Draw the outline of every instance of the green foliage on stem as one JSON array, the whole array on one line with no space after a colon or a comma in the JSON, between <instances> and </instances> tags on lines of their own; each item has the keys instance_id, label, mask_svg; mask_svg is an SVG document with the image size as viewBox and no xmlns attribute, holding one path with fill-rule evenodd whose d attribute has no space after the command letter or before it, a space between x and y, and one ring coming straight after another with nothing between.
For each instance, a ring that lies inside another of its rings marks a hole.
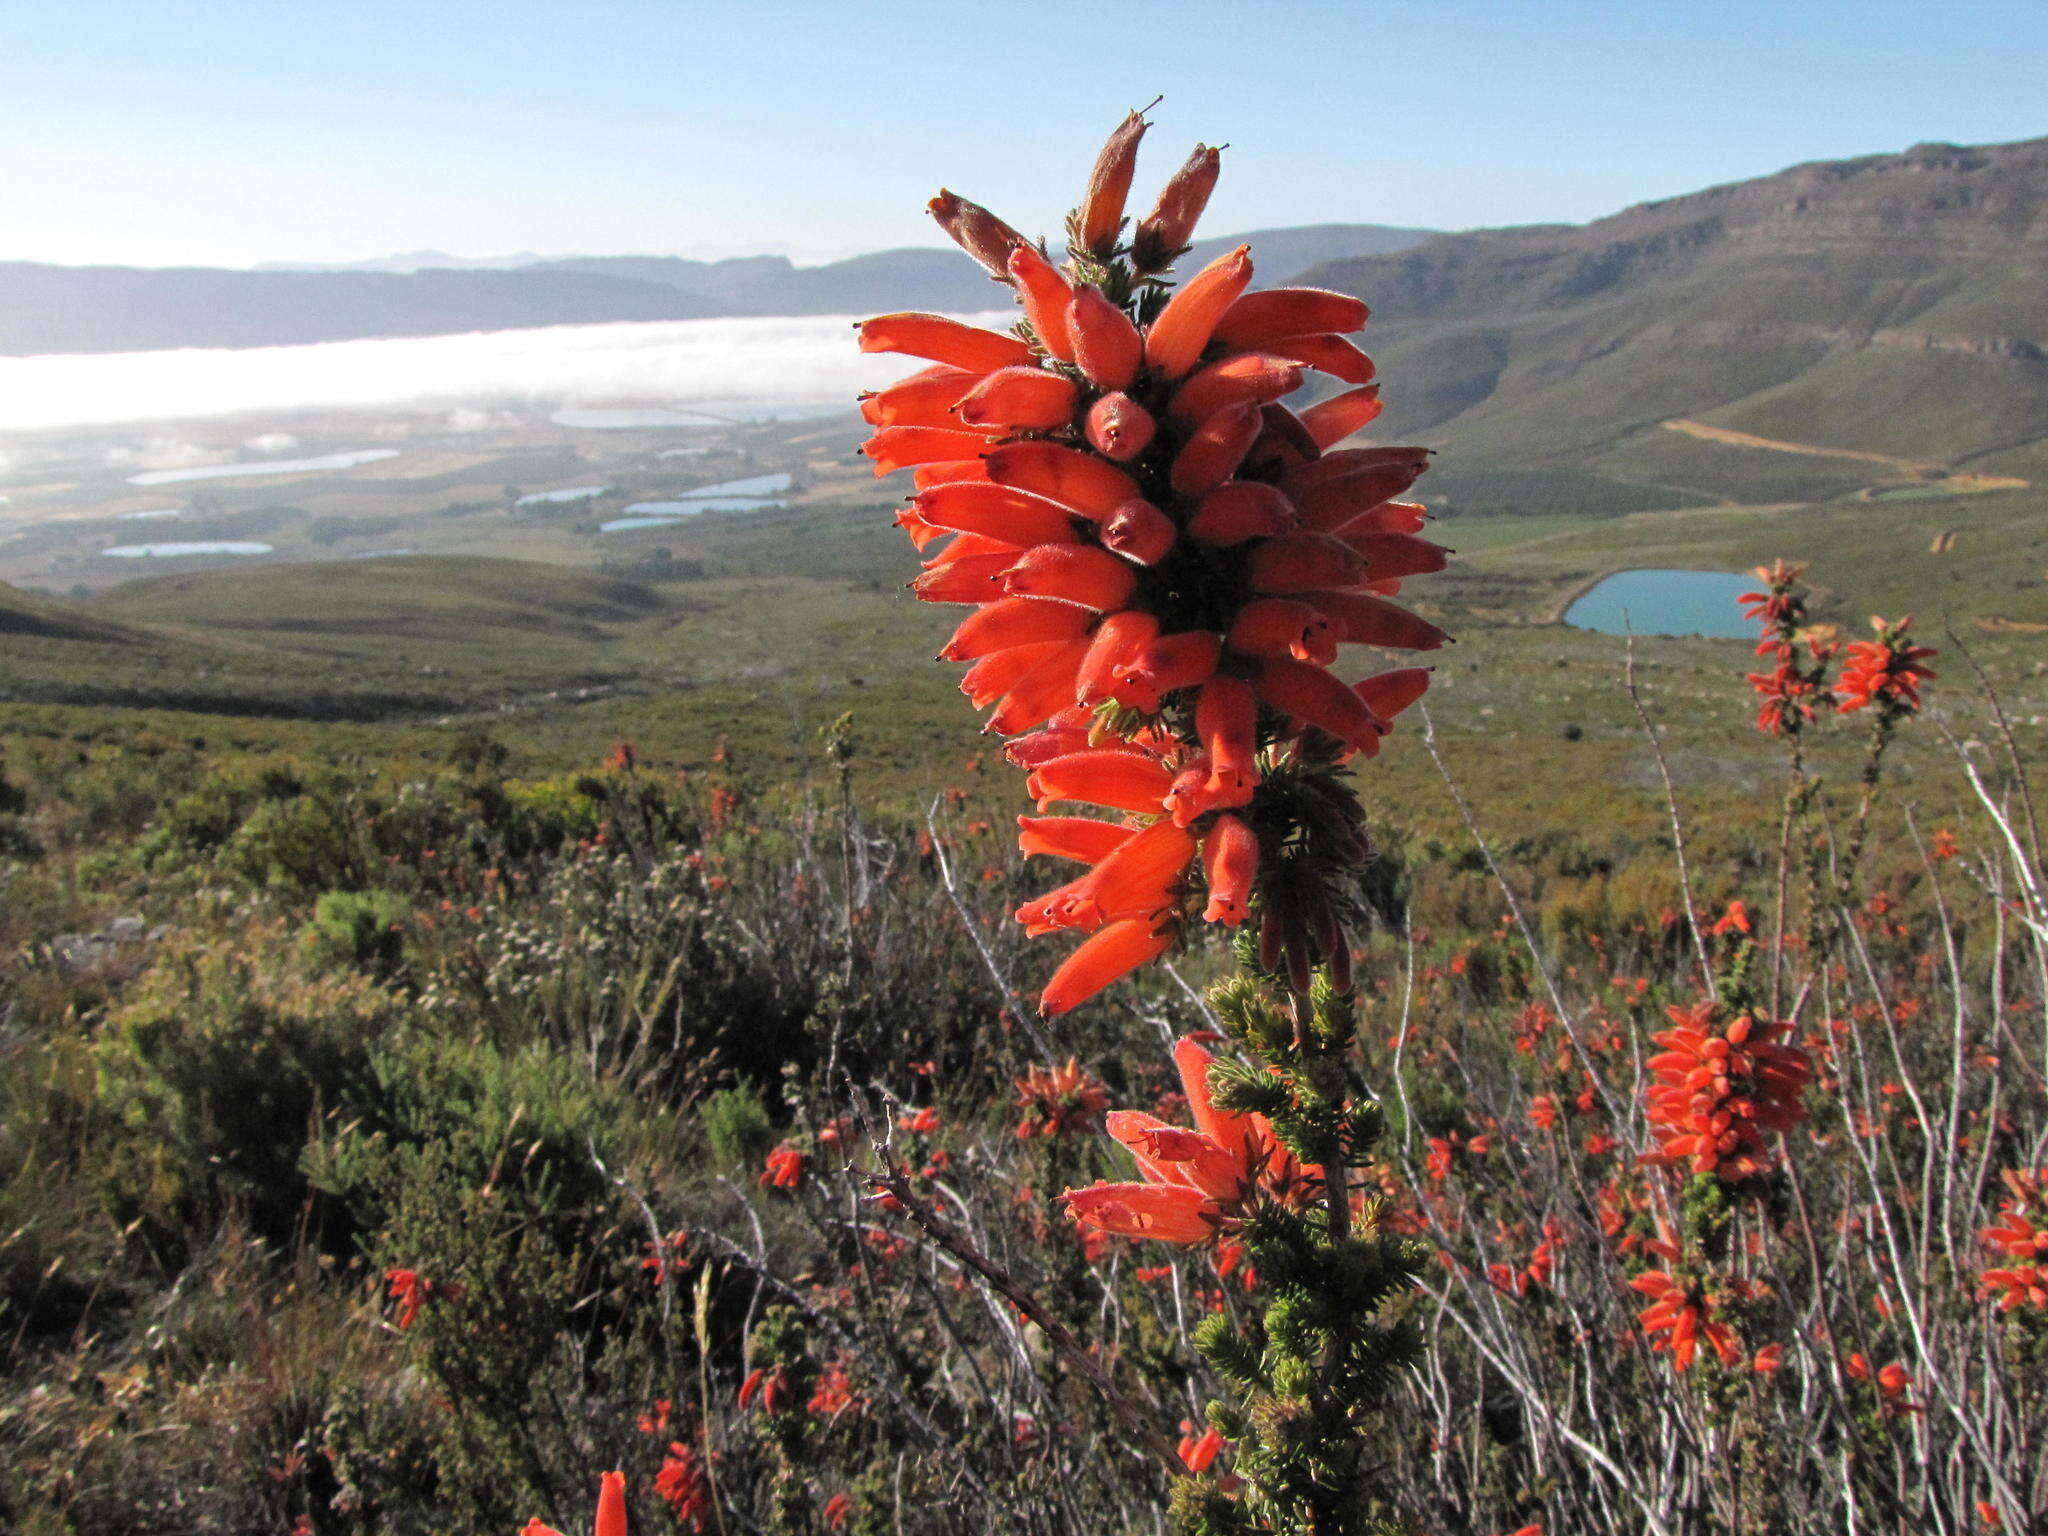
<instances>
[{"instance_id":1,"label":"green foliage on stem","mask_svg":"<svg viewBox=\"0 0 2048 1536\"><path fill-rule=\"evenodd\" d=\"M1324 1180L1301 1201L1268 1200L1249 1215L1235 1235L1258 1276L1264 1311L1242 1321L1217 1313L1196 1325L1193 1346L1237 1399L1210 1405L1209 1425L1234 1443L1230 1485L1206 1473L1178 1479L1171 1509L1180 1529L1196 1536L1227 1536L1255 1530L1363 1536L1396 1530L1391 1511L1375 1491L1374 1428L1401 1373L1421 1354L1422 1338L1402 1306L1428 1256L1424 1246L1383 1232L1374 1202L1353 1213L1347 1171L1366 1157L1384 1129L1384 1116L1350 1062L1351 1002L1320 976L1304 1007L1285 1010L1268 985L1242 974L1218 984L1209 997L1218 1019L1255 1064L1219 1060L1209 1069L1212 1100L1222 1110L1266 1116L1279 1143L1306 1164L1321 1164Z\"/></svg>"}]
</instances>

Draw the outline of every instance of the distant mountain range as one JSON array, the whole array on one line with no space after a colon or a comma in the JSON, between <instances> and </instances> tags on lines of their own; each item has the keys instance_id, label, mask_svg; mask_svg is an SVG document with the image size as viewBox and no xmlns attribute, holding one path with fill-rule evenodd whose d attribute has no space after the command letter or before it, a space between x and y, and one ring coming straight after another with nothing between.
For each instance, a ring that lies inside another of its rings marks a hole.
<instances>
[{"instance_id":1,"label":"distant mountain range","mask_svg":"<svg viewBox=\"0 0 2048 1536\"><path fill-rule=\"evenodd\" d=\"M971 260L950 249L904 248L803 268L778 255L705 262L671 257L573 257L502 266L497 258L456 267L412 269L419 252L347 270L78 267L0 262L0 355L259 346L603 322L871 312L894 309L976 310L1001 306L1007 297ZM1200 243L1188 260L1198 262L1236 243L1250 241L1276 278L1320 262L1400 251L1432 237L1431 231L1334 224L1254 232Z\"/></svg>"},{"instance_id":2,"label":"distant mountain range","mask_svg":"<svg viewBox=\"0 0 2048 1536\"><path fill-rule=\"evenodd\" d=\"M1850 481L1941 470L2048 477L2048 138L1979 148L1927 143L1898 154L1802 165L1775 175L1641 205L1584 226L1543 226L1450 234L1399 253L1323 263L1301 279L1361 295L1375 308L1366 341L1386 383L1389 412L1375 431L1455 445L1454 460L1470 469L1569 465L1647 484L1729 486L1746 463L1758 488L1821 490L1830 476Z\"/></svg>"}]
</instances>

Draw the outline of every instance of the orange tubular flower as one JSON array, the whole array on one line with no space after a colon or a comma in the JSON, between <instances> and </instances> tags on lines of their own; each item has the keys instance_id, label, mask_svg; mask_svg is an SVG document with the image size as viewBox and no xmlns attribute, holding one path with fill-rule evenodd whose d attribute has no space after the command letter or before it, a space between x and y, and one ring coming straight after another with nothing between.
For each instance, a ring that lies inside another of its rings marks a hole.
<instances>
[{"instance_id":1,"label":"orange tubular flower","mask_svg":"<svg viewBox=\"0 0 2048 1536\"><path fill-rule=\"evenodd\" d=\"M1641 1312L1639 1319L1655 1351L1670 1350L1675 1372L1685 1374L1702 1342L1711 1348L1724 1365L1733 1368L1743 1359L1740 1342L1726 1325L1714 1320L1712 1306L1698 1283L1688 1284L1663 1271L1648 1271L1629 1281L1632 1288L1652 1299L1653 1304Z\"/></svg>"},{"instance_id":2,"label":"orange tubular flower","mask_svg":"<svg viewBox=\"0 0 2048 1536\"><path fill-rule=\"evenodd\" d=\"M1070 1189L1062 1196L1079 1225L1098 1232L1185 1244L1203 1243L1246 1214L1261 1197L1295 1205L1312 1196L1321 1182L1321 1167L1301 1164L1277 1142L1264 1116L1231 1114L1215 1107L1207 1084L1211 1055L1193 1040L1181 1040L1172 1053L1196 1125L1193 1130L1167 1125L1151 1115L1124 1110L1107 1116L1107 1132L1136 1159L1141 1181L1122 1183L1099 1182L1085 1189Z\"/></svg>"},{"instance_id":3,"label":"orange tubular flower","mask_svg":"<svg viewBox=\"0 0 2048 1536\"><path fill-rule=\"evenodd\" d=\"M1349 338L1369 313L1358 298L1318 288L1254 289L1251 251L1239 246L1173 287L1162 273L1185 248L1217 178L1219 152L1198 146L1125 247L1120 240L1144 118L1132 113L1109 140L1070 224L1064 265L981 207L944 192L932 212L971 256L1007 280L1024 313L1011 335L924 313L880 316L858 327L862 350L910 355L932 366L862 401L876 473L912 468L917 492L898 520L926 558L912 589L920 599L969 607L940 658L973 663L961 687L1005 737L1045 727L1019 760L1040 803L1075 799L1131 818L1114 846L1081 833L1091 873L1018 914L1035 933L1070 926L1089 936L1043 998L1049 1012L1073 1005L1177 942L1196 912L1216 923L1257 922L1262 954L1302 990L1315 964L1348 974L1347 926L1359 912L1353 870L1369 851L1355 798L1338 777L1347 756L1375 754L1390 720L1428 684L1426 670L1401 667L1354 685L1331 670L1344 643L1423 651L1445 643L1443 631L1390 600L1406 578L1442 569L1447 551L1419 536L1428 514L1404 496L1429 464L1424 448L1339 446L1380 411L1372 363ZM1297 414L1284 404L1313 370L1348 387Z\"/></svg>"},{"instance_id":4,"label":"orange tubular flower","mask_svg":"<svg viewBox=\"0 0 2048 1536\"><path fill-rule=\"evenodd\" d=\"M1719 1027L1720 1004L1709 1001L1688 1009L1667 1009L1676 1027L1652 1037L1665 1051L1647 1062L1656 1082L1648 1089L1648 1119L1661 1144L1658 1151L1642 1156L1647 1165L1683 1167L1733 1183L1769 1170L1774 1160L1764 1146L1765 1134L1789 1129L1804 1117L1800 1096L1813 1074L1812 1062L1800 1048L1781 1043L1791 1025L1759 1022L1745 1014Z\"/></svg>"}]
</instances>

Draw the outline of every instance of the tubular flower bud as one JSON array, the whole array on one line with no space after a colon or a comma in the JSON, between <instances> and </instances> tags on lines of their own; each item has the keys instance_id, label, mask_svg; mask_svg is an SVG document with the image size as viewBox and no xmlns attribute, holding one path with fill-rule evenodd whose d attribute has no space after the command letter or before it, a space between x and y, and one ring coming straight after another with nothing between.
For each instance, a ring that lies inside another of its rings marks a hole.
<instances>
[{"instance_id":1,"label":"tubular flower bud","mask_svg":"<svg viewBox=\"0 0 2048 1536\"><path fill-rule=\"evenodd\" d=\"M1043 854L1096 865L1132 834L1128 829L1114 823L1083 817L1037 817L1019 816L1020 851L1026 855Z\"/></svg>"},{"instance_id":2,"label":"tubular flower bud","mask_svg":"<svg viewBox=\"0 0 2048 1536\"><path fill-rule=\"evenodd\" d=\"M1447 638L1442 630L1402 608L1382 598L1363 593L1313 592L1302 598L1338 629L1342 641L1411 650L1432 650L1441 647Z\"/></svg>"},{"instance_id":3,"label":"tubular flower bud","mask_svg":"<svg viewBox=\"0 0 2048 1536\"><path fill-rule=\"evenodd\" d=\"M1023 241L1021 235L983 207L944 189L928 203L928 211L950 238L1000 281L1009 282L1008 258L1011 249Z\"/></svg>"},{"instance_id":4,"label":"tubular flower bud","mask_svg":"<svg viewBox=\"0 0 2048 1536\"><path fill-rule=\"evenodd\" d=\"M1167 181L1152 212L1139 223L1132 242L1132 263L1139 273L1157 272L1167 266L1186 249L1220 174L1220 150L1198 144L1188 159Z\"/></svg>"},{"instance_id":5,"label":"tubular flower bud","mask_svg":"<svg viewBox=\"0 0 2048 1536\"><path fill-rule=\"evenodd\" d=\"M1121 464L1134 459L1150 445L1158 426L1149 412L1121 391L1101 396L1088 410L1085 423L1085 435L1090 447L1105 457Z\"/></svg>"},{"instance_id":6,"label":"tubular flower bud","mask_svg":"<svg viewBox=\"0 0 2048 1536\"><path fill-rule=\"evenodd\" d=\"M1102 538L1106 546L1143 567L1157 565L1172 549L1179 537L1171 519L1150 503L1135 499L1126 503L1102 525Z\"/></svg>"},{"instance_id":7,"label":"tubular flower bud","mask_svg":"<svg viewBox=\"0 0 2048 1536\"><path fill-rule=\"evenodd\" d=\"M902 468L942 461L958 461L985 453L991 441L988 437L971 431L919 426L888 426L874 432L860 450L874 461L874 474L878 478Z\"/></svg>"},{"instance_id":8,"label":"tubular flower bud","mask_svg":"<svg viewBox=\"0 0 2048 1536\"><path fill-rule=\"evenodd\" d=\"M1064 800L1098 811L1025 819L1021 847L1083 863L1085 870L1017 913L1031 933L1087 933L1045 996L1049 1011L1072 1006L1177 941L1187 913L1235 926L1257 907L1260 951L1300 990L1319 964L1341 989L1350 981L1346 924L1359 917L1351 868L1371 855L1358 798L1340 775L1347 759L1371 757L1388 725L1428 684L1425 670L1393 664L1351 688L1333 674L1341 643L1427 651L1446 641L1438 627L1388 600L1408 578L1441 568L1447 552L1420 536L1428 514L1405 494L1430 461L1421 447L1335 447L1379 411L1372 363L1347 337L1367 319L1363 302L1325 289L1249 290L1253 264L1240 247L1174 287L1164 274L1191 237L1221 160L1204 147L1174 176L1124 252L1119 236L1143 119L1133 113L1111 138L1069 231L1073 259L1064 270L986 211L943 193L931 210L983 264L1007 277L1025 320L1012 335L928 314L883 315L860 326L861 348L922 358L926 367L859 402L877 474L909 468L917 493L895 519L925 558L911 585L918 598L966 608L941 658L967 663L960 683L1042 810ZM1150 1126L1133 1152L1221 1203L1227 1167L1199 1138L1233 1144L1199 1119L1194 1133ZM1287 406L1311 368L1348 387L1299 413ZM1149 1231L1139 1206L1124 1204L1125 1221ZM1214 1209L1183 1230L1213 1231Z\"/></svg>"},{"instance_id":9,"label":"tubular flower bud","mask_svg":"<svg viewBox=\"0 0 2048 1536\"><path fill-rule=\"evenodd\" d=\"M872 318L859 323L859 345L862 352L904 353L976 373L986 373L1003 367L1031 365L1032 357L1029 347L1017 338L974 327L936 314L905 312Z\"/></svg>"},{"instance_id":10,"label":"tubular flower bud","mask_svg":"<svg viewBox=\"0 0 2048 1536\"><path fill-rule=\"evenodd\" d=\"M1387 725L1422 697L1429 685L1432 674L1430 668L1413 667L1397 669L1374 675L1354 685L1354 692L1378 720Z\"/></svg>"},{"instance_id":11,"label":"tubular flower bud","mask_svg":"<svg viewBox=\"0 0 2048 1536\"><path fill-rule=\"evenodd\" d=\"M1326 449L1364 427L1379 415L1382 409L1378 385L1369 384L1332 397L1301 412L1301 421L1320 449Z\"/></svg>"},{"instance_id":12,"label":"tubular flower bud","mask_svg":"<svg viewBox=\"0 0 2048 1536\"><path fill-rule=\"evenodd\" d=\"M1159 377L1173 381L1188 374L1210 341L1220 317L1248 286L1253 273L1248 246L1241 246L1215 260L1176 291L1145 334L1145 363Z\"/></svg>"},{"instance_id":13,"label":"tubular flower bud","mask_svg":"<svg viewBox=\"0 0 2048 1536\"><path fill-rule=\"evenodd\" d=\"M1274 708L1295 717L1354 748L1377 750L1377 738L1385 728L1361 698L1322 668L1285 660L1269 660L1262 665L1256 685L1259 698Z\"/></svg>"},{"instance_id":14,"label":"tubular flower bud","mask_svg":"<svg viewBox=\"0 0 2048 1536\"><path fill-rule=\"evenodd\" d=\"M594 1524L594 1536L628 1536L627 1515L625 1501L625 1480L622 1472L611 1471L602 1474L599 1499Z\"/></svg>"},{"instance_id":15,"label":"tubular flower bud","mask_svg":"<svg viewBox=\"0 0 2048 1536\"><path fill-rule=\"evenodd\" d=\"M1204 631L1189 631L1161 637L1143 648L1135 657L1112 668L1113 696L1120 703L1148 714L1157 712L1166 694L1202 683L1214 672L1221 653L1221 643L1214 634Z\"/></svg>"},{"instance_id":16,"label":"tubular flower bud","mask_svg":"<svg viewBox=\"0 0 2048 1536\"><path fill-rule=\"evenodd\" d=\"M960 688L975 709L985 708L1012 690L1041 663L1055 655L1069 642L1058 640L1025 643L1008 647L985 656L968 669L961 679Z\"/></svg>"},{"instance_id":17,"label":"tubular flower bud","mask_svg":"<svg viewBox=\"0 0 2048 1536\"><path fill-rule=\"evenodd\" d=\"M1041 1010L1047 1017L1058 1016L1099 993L1115 981L1164 954L1177 939L1177 927L1168 920L1147 917L1125 919L1109 924L1074 951L1054 974L1041 995Z\"/></svg>"},{"instance_id":18,"label":"tubular flower bud","mask_svg":"<svg viewBox=\"0 0 2048 1536\"><path fill-rule=\"evenodd\" d=\"M959 626L939 657L946 660L972 660L1009 647L1045 640L1067 640L1079 637L1093 619L1089 612L1070 603L1020 596L1006 598L979 609Z\"/></svg>"},{"instance_id":19,"label":"tubular flower bud","mask_svg":"<svg viewBox=\"0 0 2048 1536\"><path fill-rule=\"evenodd\" d=\"M1085 451L1044 441L1025 441L998 446L988 454L988 478L997 483L1042 496L1098 523L1107 518L1127 502L1142 495L1137 482L1126 472Z\"/></svg>"},{"instance_id":20,"label":"tubular flower bud","mask_svg":"<svg viewBox=\"0 0 2048 1536\"><path fill-rule=\"evenodd\" d=\"M1251 687L1239 678L1218 674L1204 684L1196 708L1196 730L1210 764L1209 782L1230 791L1256 785L1259 777L1255 763L1257 703Z\"/></svg>"},{"instance_id":21,"label":"tubular flower bud","mask_svg":"<svg viewBox=\"0 0 2048 1536\"><path fill-rule=\"evenodd\" d=\"M981 380L981 375L938 363L888 388L863 396L859 406L864 420L874 426L910 425L953 427L958 425L952 414L954 406Z\"/></svg>"},{"instance_id":22,"label":"tubular flower bud","mask_svg":"<svg viewBox=\"0 0 2048 1536\"><path fill-rule=\"evenodd\" d=\"M1033 332L1050 355L1062 361L1073 362L1073 350L1066 316L1073 297L1070 283L1035 246L1020 240L1008 253L1007 269Z\"/></svg>"},{"instance_id":23,"label":"tubular flower bud","mask_svg":"<svg viewBox=\"0 0 2048 1536\"><path fill-rule=\"evenodd\" d=\"M1067 508L1025 491L987 481L967 481L940 486L920 493L911 500L915 512L929 526L971 534L1017 548L1049 543L1071 543L1077 540L1073 514Z\"/></svg>"},{"instance_id":24,"label":"tubular flower bud","mask_svg":"<svg viewBox=\"0 0 2048 1536\"><path fill-rule=\"evenodd\" d=\"M1089 642L1083 637L1058 645L1016 683L1004 696L984 730L1005 735L1015 735L1042 724L1068 706L1073 694L1075 677Z\"/></svg>"},{"instance_id":25,"label":"tubular flower bud","mask_svg":"<svg viewBox=\"0 0 2048 1536\"><path fill-rule=\"evenodd\" d=\"M1367 570L1366 558L1341 542L1321 535L1297 535L1264 539L1253 548L1248 567L1253 590L1262 594L1291 594L1346 587L1361 579Z\"/></svg>"},{"instance_id":26,"label":"tubular flower bud","mask_svg":"<svg viewBox=\"0 0 2048 1536\"><path fill-rule=\"evenodd\" d=\"M1101 260L1110 258L1124 222L1124 210L1134 173L1139 144L1149 125L1138 111L1132 111L1112 133L1099 155L1089 181L1086 195L1073 225L1080 250Z\"/></svg>"},{"instance_id":27,"label":"tubular flower bud","mask_svg":"<svg viewBox=\"0 0 2048 1536\"><path fill-rule=\"evenodd\" d=\"M1013 595L1050 597L1099 611L1119 608L1135 586L1136 576L1130 564L1102 548L1075 544L1047 544L1030 551L1009 568L1003 578L1004 589Z\"/></svg>"},{"instance_id":28,"label":"tubular flower bud","mask_svg":"<svg viewBox=\"0 0 2048 1536\"><path fill-rule=\"evenodd\" d=\"M1300 368L1286 359L1261 353L1244 353L1219 360L1199 369L1176 390L1168 405L1169 414L1185 423L1199 423L1227 406L1249 402L1260 405L1281 398L1298 388L1302 381Z\"/></svg>"},{"instance_id":29,"label":"tubular flower bud","mask_svg":"<svg viewBox=\"0 0 2048 1536\"><path fill-rule=\"evenodd\" d=\"M1199 497L1233 477L1263 429L1263 416L1255 404L1246 402L1217 411L1190 434L1172 462L1169 478L1172 491L1183 498Z\"/></svg>"},{"instance_id":30,"label":"tubular flower bud","mask_svg":"<svg viewBox=\"0 0 2048 1536\"><path fill-rule=\"evenodd\" d=\"M1354 385L1365 385L1375 377L1376 368L1371 359L1356 344L1341 336L1330 334L1311 334L1282 338L1266 343L1261 350L1265 354L1286 359Z\"/></svg>"},{"instance_id":31,"label":"tubular flower bud","mask_svg":"<svg viewBox=\"0 0 2048 1536\"><path fill-rule=\"evenodd\" d=\"M1253 539L1271 539L1294 532L1298 521L1294 505L1275 487L1252 481L1227 481L1203 497L1188 524L1188 535L1202 543L1220 547L1238 545Z\"/></svg>"},{"instance_id":32,"label":"tubular flower bud","mask_svg":"<svg viewBox=\"0 0 2048 1536\"><path fill-rule=\"evenodd\" d=\"M1151 615L1137 610L1124 610L1106 617L1097 628L1076 679L1076 703L1089 708L1110 697L1114 688L1117 668L1134 661L1159 635L1158 620Z\"/></svg>"},{"instance_id":33,"label":"tubular flower bud","mask_svg":"<svg viewBox=\"0 0 2048 1536\"><path fill-rule=\"evenodd\" d=\"M1201 846L1209 900L1203 919L1235 927L1245 919L1258 864L1259 851L1257 838L1239 817L1222 813Z\"/></svg>"},{"instance_id":34,"label":"tubular flower bud","mask_svg":"<svg viewBox=\"0 0 2048 1536\"><path fill-rule=\"evenodd\" d=\"M1247 604L1240 612L1226 642L1229 649L1242 655L1261 657L1290 657L1323 665L1334 659L1336 642L1330 618L1321 610L1319 600L1332 594L1312 594L1304 598L1261 598Z\"/></svg>"},{"instance_id":35,"label":"tubular flower bud","mask_svg":"<svg viewBox=\"0 0 2048 1536\"><path fill-rule=\"evenodd\" d=\"M1091 383L1104 390L1123 391L1133 384L1144 361L1144 339L1125 311L1109 303L1095 288L1084 286L1075 289L1066 317L1074 361Z\"/></svg>"},{"instance_id":36,"label":"tubular flower bud","mask_svg":"<svg viewBox=\"0 0 2048 1536\"><path fill-rule=\"evenodd\" d=\"M1354 297L1328 290L1304 288L1275 288L1246 293L1233 302L1214 328L1216 339L1235 349L1258 348L1281 338L1314 334L1355 332L1363 328L1370 313L1366 304Z\"/></svg>"},{"instance_id":37,"label":"tubular flower bud","mask_svg":"<svg viewBox=\"0 0 2048 1536\"><path fill-rule=\"evenodd\" d=\"M1033 367L1011 367L989 373L955 408L960 422L970 427L1049 430L1069 425L1076 412L1079 387L1065 377Z\"/></svg>"}]
</instances>

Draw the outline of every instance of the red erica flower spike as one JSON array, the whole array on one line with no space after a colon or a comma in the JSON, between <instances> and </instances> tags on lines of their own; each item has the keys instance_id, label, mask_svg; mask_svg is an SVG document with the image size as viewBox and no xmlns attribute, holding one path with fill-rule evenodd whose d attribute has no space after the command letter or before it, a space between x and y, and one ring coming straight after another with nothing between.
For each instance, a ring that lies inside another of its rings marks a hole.
<instances>
[{"instance_id":1,"label":"red erica flower spike","mask_svg":"<svg viewBox=\"0 0 2048 1536\"><path fill-rule=\"evenodd\" d=\"M1020 1139L1057 1136L1088 1126L1107 1108L1107 1091L1078 1066L1077 1058L1072 1057L1060 1068L1028 1068L1024 1076L1014 1081L1018 1106L1026 1110L1016 1132Z\"/></svg>"},{"instance_id":2,"label":"red erica flower spike","mask_svg":"<svg viewBox=\"0 0 2048 1536\"><path fill-rule=\"evenodd\" d=\"M1331 672L1340 642L1435 646L1442 632L1384 600L1408 577L1441 567L1444 551L1420 538L1424 509L1394 500L1428 464L1417 448L1324 449L1378 411L1370 361L1343 335L1366 318L1358 300L1315 291L1249 296L1250 256L1235 250L1176 289L1135 278L1161 269L1213 184L1218 157L1200 150L1164 194L1135 259L1114 245L1142 118L1130 120L1103 155L1086 205L1070 223L1076 257L1063 272L1022 242L1001 254L1027 323L1013 337L927 316L885 316L862 329L863 346L921 356L934 366L862 402L877 466L910 466L920 497L897 520L927 554L917 594L972 608L943 654L973 664L961 686L1003 735L1045 726L1007 749L1041 800L1072 797L1172 829L1203 852L1199 863L1175 844L1173 880L1112 881L1127 856L1096 850L1088 873L1019 912L1034 931L1069 925L1093 934L1052 992L1055 1003L1128 958L1169 944L1189 910L1231 923L1260 908L1261 942L1303 987L1311 960L1348 973L1342 868L1368 855L1355 797L1333 778L1346 753L1371 754L1386 723L1427 682L1420 670L1395 668L1350 689ZM938 208L986 264L1011 227L952 199ZM1282 403L1309 367L1355 387L1297 416ZM1309 857L1258 859L1265 828Z\"/></svg>"},{"instance_id":3,"label":"red erica flower spike","mask_svg":"<svg viewBox=\"0 0 2048 1536\"><path fill-rule=\"evenodd\" d=\"M1720 1005L1709 1001L1690 1009L1667 1009L1677 1027L1652 1037L1666 1051L1647 1062L1655 1080L1647 1092L1648 1118L1661 1146L1641 1159L1649 1165L1686 1167L1733 1183L1767 1170L1774 1164L1763 1140L1767 1133L1787 1130L1804 1116L1799 1098L1812 1075L1812 1064L1803 1051L1781 1042L1790 1025L1759 1022L1742 1015L1719 1029Z\"/></svg>"},{"instance_id":4,"label":"red erica flower spike","mask_svg":"<svg viewBox=\"0 0 2048 1536\"><path fill-rule=\"evenodd\" d=\"M1895 715L1910 715L1920 709L1919 681L1938 676L1921 663L1938 652L1909 643L1905 635L1913 620L1909 616L1892 624L1873 616L1871 623L1877 639L1851 643L1835 689L1838 713L1847 713L1876 705Z\"/></svg>"}]
</instances>

